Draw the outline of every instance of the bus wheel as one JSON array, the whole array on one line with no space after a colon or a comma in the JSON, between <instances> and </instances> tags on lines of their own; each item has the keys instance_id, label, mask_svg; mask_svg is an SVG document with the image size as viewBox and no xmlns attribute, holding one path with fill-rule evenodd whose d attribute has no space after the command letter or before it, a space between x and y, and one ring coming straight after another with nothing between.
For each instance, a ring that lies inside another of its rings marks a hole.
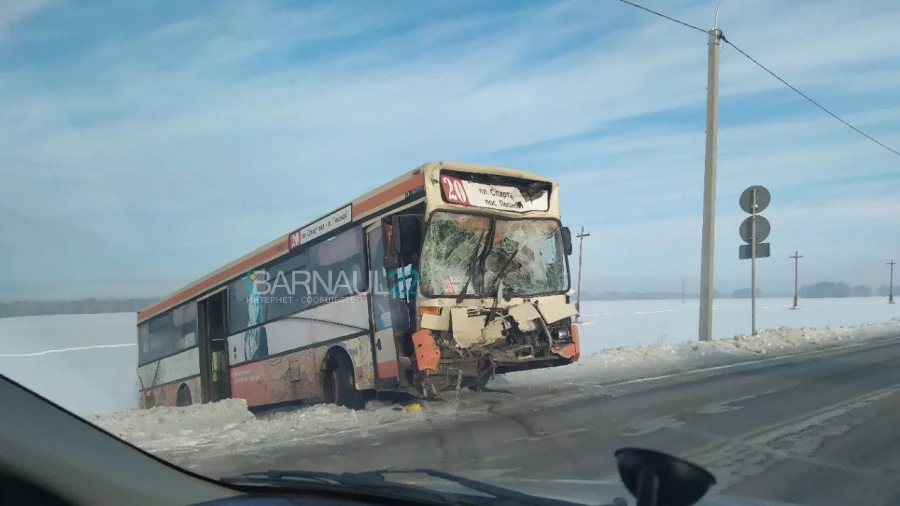
<instances>
[{"instance_id":1,"label":"bus wheel","mask_svg":"<svg viewBox=\"0 0 900 506\"><path fill-rule=\"evenodd\" d=\"M480 391L484 389L491 378L491 369L486 369L479 374L468 386L469 389L473 391Z\"/></svg>"},{"instance_id":2,"label":"bus wheel","mask_svg":"<svg viewBox=\"0 0 900 506\"><path fill-rule=\"evenodd\" d=\"M325 390L326 402L333 403L339 406L343 406L353 410L365 408L365 400L362 394L355 387L353 371L350 359L343 354L337 354L333 358L325 376Z\"/></svg>"},{"instance_id":3,"label":"bus wheel","mask_svg":"<svg viewBox=\"0 0 900 506\"><path fill-rule=\"evenodd\" d=\"M186 384L185 386L184 384L179 387L176 398L176 405L180 407L189 406L192 404L192 401L189 389Z\"/></svg>"}]
</instances>

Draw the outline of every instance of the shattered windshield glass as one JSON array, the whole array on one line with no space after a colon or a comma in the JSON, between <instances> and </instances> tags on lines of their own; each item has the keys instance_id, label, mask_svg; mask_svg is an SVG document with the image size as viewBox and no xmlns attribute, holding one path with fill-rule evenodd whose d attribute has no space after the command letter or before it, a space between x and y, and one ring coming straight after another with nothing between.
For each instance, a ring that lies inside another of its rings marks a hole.
<instances>
[{"instance_id":1,"label":"shattered windshield glass","mask_svg":"<svg viewBox=\"0 0 900 506\"><path fill-rule=\"evenodd\" d=\"M517 296L528 296L565 291L570 287L559 222L551 219L514 219L443 212L437 212L432 215L424 241L421 262L420 285L423 294L427 296L457 296L465 288L466 295L483 296L494 296L499 288L500 275L503 287ZM484 232L490 231L492 220L495 224L492 235Z\"/></svg>"}]
</instances>

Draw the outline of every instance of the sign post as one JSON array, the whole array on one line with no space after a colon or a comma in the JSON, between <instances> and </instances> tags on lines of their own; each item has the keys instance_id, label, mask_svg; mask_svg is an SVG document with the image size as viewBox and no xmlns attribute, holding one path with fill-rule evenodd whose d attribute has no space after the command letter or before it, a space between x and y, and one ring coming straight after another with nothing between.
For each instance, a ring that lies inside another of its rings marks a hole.
<instances>
[{"instance_id":1,"label":"sign post","mask_svg":"<svg viewBox=\"0 0 900 506\"><path fill-rule=\"evenodd\" d=\"M584 228L582 225L580 233L576 236L579 238L579 250L578 269L577 292L576 309L577 315L577 319L580 323L582 319L580 310L581 294L582 265L583 242L584 238L590 236L590 233L584 233Z\"/></svg>"},{"instance_id":2,"label":"sign post","mask_svg":"<svg viewBox=\"0 0 900 506\"><path fill-rule=\"evenodd\" d=\"M889 297L888 304L894 304L893 289L893 272L895 263L893 259L886 264L890 266L890 272L889 293Z\"/></svg>"},{"instance_id":3,"label":"sign post","mask_svg":"<svg viewBox=\"0 0 900 506\"><path fill-rule=\"evenodd\" d=\"M747 244L739 247L739 259L751 259L751 325L752 335L757 335L756 320L756 259L770 257L769 243L762 242L767 238L771 230L771 226L766 218L758 214L768 207L770 200L770 192L764 187L756 185L748 188L741 194L739 201L740 208L751 215L740 224L739 231L741 237Z\"/></svg>"},{"instance_id":4,"label":"sign post","mask_svg":"<svg viewBox=\"0 0 900 506\"><path fill-rule=\"evenodd\" d=\"M794 280L794 286L793 305L792 310L798 310L798 260L804 256L799 254L799 251L795 251L794 255L790 257L794 260L795 273Z\"/></svg>"},{"instance_id":5,"label":"sign post","mask_svg":"<svg viewBox=\"0 0 900 506\"><path fill-rule=\"evenodd\" d=\"M754 189L752 193L751 236L751 295L752 300L751 319L752 335L757 335L756 322L756 265L758 229L757 224L757 218L756 214L758 191Z\"/></svg>"}]
</instances>

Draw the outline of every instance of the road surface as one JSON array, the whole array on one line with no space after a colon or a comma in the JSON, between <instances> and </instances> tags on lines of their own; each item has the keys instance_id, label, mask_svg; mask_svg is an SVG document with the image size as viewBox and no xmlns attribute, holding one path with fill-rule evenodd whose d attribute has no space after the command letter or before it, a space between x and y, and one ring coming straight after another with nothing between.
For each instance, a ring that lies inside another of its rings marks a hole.
<instances>
[{"instance_id":1,"label":"road surface","mask_svg":"<svg viewBox=\"0 0 900 506\"><path fill-rule=\"evenodd\" d=\"M393 468L427 467L474 476L473 469L484 475L587 480L617 480L612 451L623 446L641 446L673 453L705 466L715 474L719 483L712 491L736 496L812 504L900 504L900 339L891 339L842 349L647 380L605 385L579 384L550 392L549 387L524 389L507 394L495 393L478 394L473 420L427 426L400 433L369 432L365 437L341 442L267 451L265 455L237 455L192 462L202 474L219 476L264 469L310 469L334 471L358 471L380 467Z\"/></svg>"}]
</instances>

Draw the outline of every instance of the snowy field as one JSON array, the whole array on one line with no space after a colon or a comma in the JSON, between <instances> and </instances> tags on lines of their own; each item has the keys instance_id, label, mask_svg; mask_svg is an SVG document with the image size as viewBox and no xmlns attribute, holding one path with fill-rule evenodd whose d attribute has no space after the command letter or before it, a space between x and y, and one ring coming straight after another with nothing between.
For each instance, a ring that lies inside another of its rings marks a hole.
<instances>
[{"instance_id":1,"label":"snowy field","mask_svg":"<svg viewBox=\"0 0 900 506\"><path fill-rule=\"evenodd\" d=\"M226 452L290 443L299 444L352 434L362 435L372 427L401 429L413 424L468 416L467 406L478 401L478 395L466 392L453 402L428 404L416 413L386 402L371 402L363 412L322 405L254 417L240 399L211 405L135 411L137 384L135 376L134 313L121 314L44 316L0 319L0 372L106 429L149 450L169 455ZM758 327L763 330L758 337L749 337L749 300L724 299L716 302L714 335L719 339L708 343L697 343L697 301L592 301L583 303L584 322L581 327L582 359L574 366L511 374L493 380L491 387L528 389L534 386L566 385L587 392L606 384L684 370L774 357L900 334L900 305L888 305L884 298L863 298L803 300L799 311L790 310L790 299L761 299L758 303Z\"/></svg>"},{"instance_id":2,"label":"snowy field","mask_svg":"<svg viewBox=\"0 0 900 506\"><path fill-rule=\"evenodd\" d=\"M136 336L136 313L116 313L92 315L65 315L0 318L0 373L16 381L81 416L96 413L108 413L136 407L138 384L136 372L137 349L135 344Z\"/></svg>"},{"instance_id":3,"label":"snowy field","mask_svg":"<svg viewBox=\"0 0 900 506\"><path fill-rule=\"evenodd\" d=\"M730 365L741 362L777 359L784 356L840 346L851 346L870 339L900 335L900 320L842 328L813 328L766 330L756 337L742 336L703 343L689 342L672 345L653 345L605 350L584 358L574 365L550 370L529 371L498 377L489 386L495 389L509 389L510 395L463 391L447 402L427 402L402 405L385 401L370 401L364 410L352 411L331 405L316 405L255 416L250 413L242 400L232 399L210 405L197 405L185 408L156 408L149 410L130 410L111 415L91 416L89 420L117 436L181 465L199 469L207 459L243 453L259 455L269 450L366 440L372 432L405 431L442 424L471 421L490 416L490 401L500 395L508 402L550 406L588 395L616 395L616 383L669 374L678 371Z\"/></svg>"},{"instance_id":4,"label":"snowy field","mask_svg":"<svg viewBox=\"0 0 900 506\"><path fill-rule=\"evenodd\" d=\"M589 354L606 349L624 346L678 343L687 340L696 340L698 332L699 304L698 300L687 300L684 304L679 300L642 301L590 301L581 303L584 321L581 331L584 353ZM791 310L792 298L764 298L757 300L757 326L759 330L787 327L837 327L882 322L900 317L900 305L888 305L885 297L821 299L800 299L798 310ZM713 334L715 339L751 333L751 300L721 299L714 302L714 317Z\"/></svg>"}]
</instances>

